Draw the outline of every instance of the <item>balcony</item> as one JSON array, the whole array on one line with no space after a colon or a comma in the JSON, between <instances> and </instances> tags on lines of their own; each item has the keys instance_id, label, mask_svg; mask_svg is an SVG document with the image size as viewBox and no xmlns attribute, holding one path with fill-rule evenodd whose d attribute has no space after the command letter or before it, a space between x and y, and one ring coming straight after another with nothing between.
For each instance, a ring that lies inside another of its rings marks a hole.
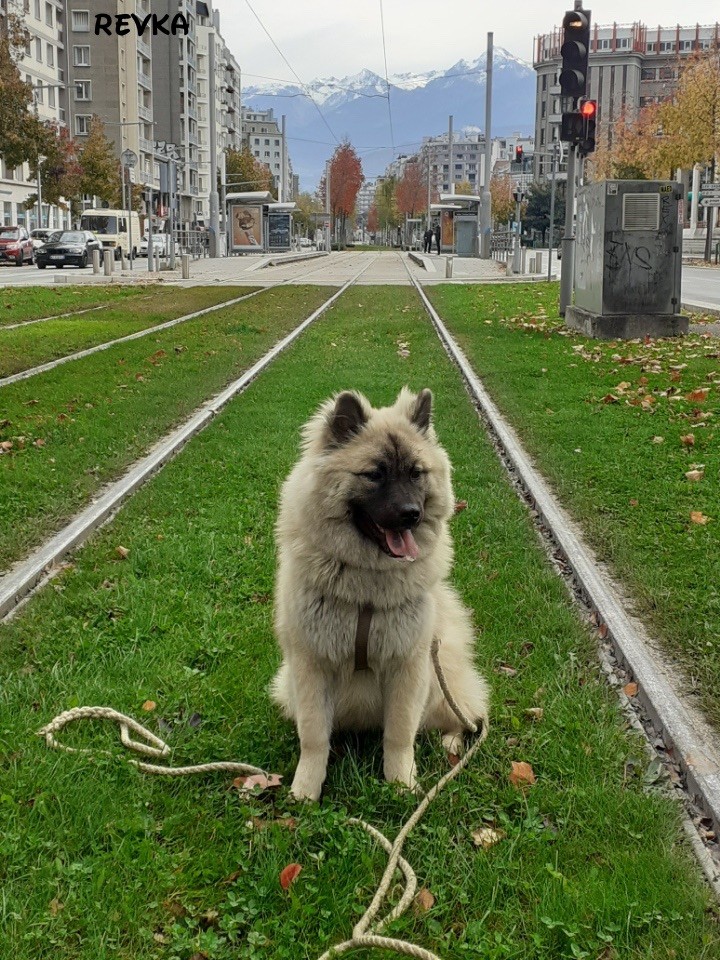
<instances>
[{"instance_id":1,"label":"balcony","mask_svg":"<svg viewBox=\"0 0 720 960\"><path fill-rule=\"evenodd\" d=\"M142 137L139 137L139 145L140 151L150 154L154 153L154 145L153 141L146 139Z\"/></svg>"},{"instance_id":2,"label":"balcony","mask_svg":"<svg viewBox=\"0 0 720 960\"><path fill-rule=\"evenodd\" d=\"M151 76L145 73L138 71L138 84L148 90L152 90L152 81Z\"/></svg>"},{"instance_id":3,"label":"balcony","mask_svg":"<svg viewBox=\"0 0 720 960\"><path fill-rule=\"evenodd\" d=\"M152 109L141 104L138 104L138 114L139 118L148 122L152 122L153 116Z\"/></svg>"},{"instance_id":4,"label":"balcony","mask_svg":"<svg viewBox=\"0 0 720 960\"><path fill-rule=\"evenodd\" d=\"M143 38L139 37L137 39L137 51L150 60L151 57L151 48L150 44L146 42Z\"/></svg>"}]
</instances>

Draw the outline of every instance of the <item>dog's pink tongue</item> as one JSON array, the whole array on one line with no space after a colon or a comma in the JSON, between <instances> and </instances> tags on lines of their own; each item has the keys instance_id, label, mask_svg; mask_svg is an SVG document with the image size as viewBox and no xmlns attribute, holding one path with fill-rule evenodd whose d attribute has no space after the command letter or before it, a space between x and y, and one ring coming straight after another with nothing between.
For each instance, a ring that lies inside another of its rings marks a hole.
<instances>
[{"instance_id":1,"label":"dog's pink tongue","mask_svg":"<svg viewBox=\"0 0 720 960\"><path fill-rule=\"evenodd\" d=\"M394 556L412 561L416 559L419 554L418 546L410 530L396 531L384 530L388 547Z\"/></svg>"}]
</instances>

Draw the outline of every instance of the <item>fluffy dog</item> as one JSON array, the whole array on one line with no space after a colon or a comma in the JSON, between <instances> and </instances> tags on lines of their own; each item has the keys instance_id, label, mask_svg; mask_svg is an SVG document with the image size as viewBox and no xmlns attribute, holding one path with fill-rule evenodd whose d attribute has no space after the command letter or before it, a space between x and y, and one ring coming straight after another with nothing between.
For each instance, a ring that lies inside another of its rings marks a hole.
<instances>
[{"instance_id":1,"label":"fluffy dog","mask_svg":"<svg viewBox=\"0 0 720 960\"><path fill-rule=\"evenodd\" d=\"M474 637L469 615L448 579L453 555L448 523L455 509L449 458L438 442L431 422L432 394L427 389L416 395L404 387L393 406L375 410L359 392L343 392L324 404L304 428L302 456L283 485L276 533L278 565L275 599L275 627L284 658L270 692L287 717L295 721L300 741L300 757L291 789L295 797L318 800L326 772L332 730L382 728L384 739L384 772L387 779L415 788L414 740L419 729L439 728L449 752L462 752L463 727L448 706L433 669L430 653L433 636L441 638L440 661L451 692L465 716L488 723L488 690L473 664Z\"/></svg>"}]
</instances>

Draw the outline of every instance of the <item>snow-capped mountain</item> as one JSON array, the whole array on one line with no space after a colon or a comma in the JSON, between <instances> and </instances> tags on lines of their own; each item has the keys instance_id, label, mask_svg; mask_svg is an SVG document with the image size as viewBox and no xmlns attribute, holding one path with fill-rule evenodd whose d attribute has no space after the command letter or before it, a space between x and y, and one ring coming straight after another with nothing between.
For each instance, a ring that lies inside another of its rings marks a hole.
<instances>
[{"instance_id":1,"label":"snow-capped mountain","mask_svg":"<svg viewBox=\"0 0 720 960\"><path fill-rule=\"evenodd\" d=\"M388 80L367 68L351 76L317 79L304 85L259 79L243 88L243 104L256 109L272 108L277 116L286 115L290 154L294 170L301 178L301 189L314 189L337 142L348 138L362 157L365 176L380 174L395 155L417 151L423 137L437 135L447 130L448 116L453 114L455 130L468 128L485 129L485 57L484 53L474 61L460 60L447 69L391 75ZM535 78L532 66L500 47L495 47L493 59L493 136L508 135L516 131L527 134L533 131L535 107Z\"/></svg>"}]
</instances>

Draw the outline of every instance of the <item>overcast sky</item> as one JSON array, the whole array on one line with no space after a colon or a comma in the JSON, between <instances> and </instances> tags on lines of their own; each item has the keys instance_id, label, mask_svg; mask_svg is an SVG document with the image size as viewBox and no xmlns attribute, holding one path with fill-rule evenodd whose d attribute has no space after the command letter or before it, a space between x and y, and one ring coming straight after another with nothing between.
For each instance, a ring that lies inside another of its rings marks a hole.
<instances>
[{"instance_id":1,"label":"overcast sky","mask_svg":"<svg viewBox=\"0 0 720 960\"><path fill-rule=\"evenodd\" d=\"M476 0L382 0L388 73L415 72L436 68L447 68L461 58L473 60L485 50L487 31L494 31L494 42L526 61L532 61L533 37L557 25L572 2L549 5L541 0L516 0L512 3ZM383 76L384 69L380 0L365 0L364 4L350 0L250 0L252 8L302 81L331 76L340 78L368 68ZM246 0L213 0L221 15L221 30L247 79L244 83L254 83L253 73L294 81L293 75L255 18ZM594 22L600 25L641 21L651 25L673 26L680 16L681 24L710 24L720 18L720 4L715 0L608 0L602 4L589 2Z\"/></svg>"}]
</instances>

